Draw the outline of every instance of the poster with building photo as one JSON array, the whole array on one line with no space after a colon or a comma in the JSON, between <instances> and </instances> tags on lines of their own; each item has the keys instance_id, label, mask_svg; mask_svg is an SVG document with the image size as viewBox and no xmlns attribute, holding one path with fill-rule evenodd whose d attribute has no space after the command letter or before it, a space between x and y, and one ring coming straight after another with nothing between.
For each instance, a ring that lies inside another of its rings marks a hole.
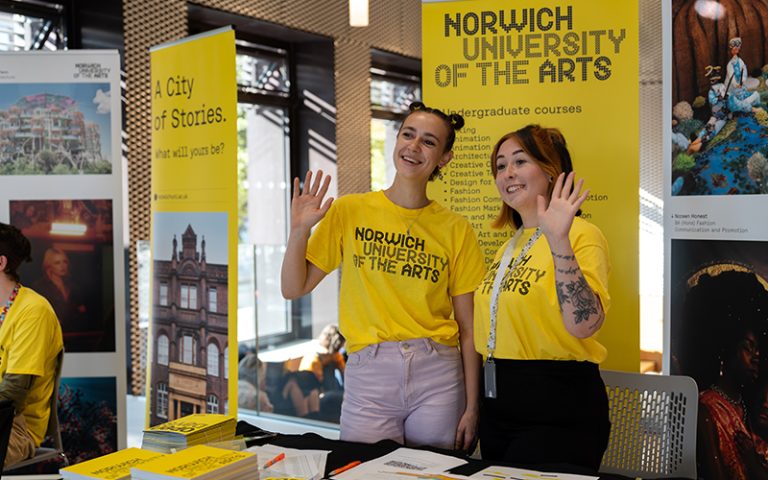
<instances>
[{"instance_id":1,"label":"poster with building photo","mask_svg":"<svg viewBox=\"0 0 768 480\"><path fill-rule=\"evenodd\" d=\"M9 204L11 221L30 241L32 248L32 261L21 265L19 272L23 283L42 295L50 302L61 324L66 352L112 352L115 348L115 324L113 222L112 200L11 200Z\"/></svg>"},{"instance_id":2,"label":"poster with building photo","mask_svg":"<svg viewBox=\"0 0 768 480\"><path fill-rule=\"evenodd\" d=\"M237 345L237 229L237 85L235 75L235 35L229 26L150 48L152 98L152 218L151 241L152 266L150 293L152 311L149 329L147 371L147 425L151 426L193 413L206 412L237 415L237 401L227 402L228 398L237 398L237 355L229 356L229 345Z\"/></svg>"},{"instance_id":3,"label":"poster with building photo","mask_svg":"<svg viewBox=\"0 0 768 480\"><path fill-rule=\"evenodd\" d=\"M61 323L65 350L62 377L86 379L90 387L80 389L77 397L78 407L83 414L106 397L110 399L110 434L98 444L78 440L77 451L71 459L92 458L105 452L104 448L124 448L126 382L125 325L126 310L124 249L127 239L123 218L124 166L121 155L120 59L117 50L0 52L0 222L16 225L31 242L32 260L19 268L22 284L36 290L49 300ZM102 429L89 434L93 439L103 437ZM76 425L82 418L72 416L70 425Z\"/></svg>"},{"instance_id":4,"label":"poster with building photo","mask_svg":"<svg viewBox=\"0 0 768 480\"><path fill-rule=\"evenodd\" d=\"M151 321L152 357L150 361L150 382L147 403L151 426L195 413L226 413L228 394L228 361L229 353L228 330L228 214L224 212L156 212L153 217L152 317Z\"/></svg>"},{"instance_id":5,"label":"poster with building photo","mask_svg":"<svg viewBox=\"0 0 768 480\"><path fill-rule=\"evenodd\" d=\"M91 83L0 83L0 175L110 174L112 170L111 129L111 88L109 82Z\"/></svg>"}]
</instances>

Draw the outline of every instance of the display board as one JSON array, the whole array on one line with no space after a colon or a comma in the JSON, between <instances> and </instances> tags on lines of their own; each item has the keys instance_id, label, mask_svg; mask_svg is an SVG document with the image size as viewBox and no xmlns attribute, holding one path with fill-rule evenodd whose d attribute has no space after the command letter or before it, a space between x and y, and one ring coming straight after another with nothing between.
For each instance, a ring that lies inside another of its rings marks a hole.
<instances>
[{"instance_id":1,"label":"display board","mask_svg":"<svg viewBox=\"0 0 768 480\"><path fill-rule=\"evenodd\" d=\"M765 395L768 377L768 223L765 219L768 205L768 109L765 79L768 74L768 3L761 0L725 0L718 2L696 2L692 0L667 0L663 2L664 36L664 150L665 312L664 372L691 376L698 383L700 424L709 426L698 431L700 478L757 478L765 472L749 470L755 466L754 458L766 462L764 445L768 438Z\"/></svg>"},{"instance_id":2,"label":"display board","mask_svg":"<svg viewBox=\"0 0 768 480\"><path fill-rule=\"evenodd\" d=\"M149 426L194 413L236 413L237 393L237 93L235 74L235 31L227 27L151 48L152 148L152 218L151 249L152 253L150 338L147 383L147 417Z\"/></svg>"},{"instance_id":3,"label":"display board","mask_svg":"<svg viewBox=\"0 0 768 480\"><path fill-rule=\"evenodd\" d=\"M639 370L639 163L638 2L634 1L619 2L604 0L510 2L494 0L484 1L423 2L423 91L426 104L463 115L467 124L457 135L453 160L444 170L443 179L431 184L429 196L467 217L473 223L488 264L513 231L490 229L490 224L499 214L501 203L489 165L492 148L501 135L533 123L562 130L572 155L577 176L585 178L590 194L582 209L582 217L600 227L609 242L612 271L609 286L612 304L598 338L609 350L603 368L631 371Z\"/></svg>"},{"instance_id":4,"label":"display board","mask_svg":"<svg viewBox=\"0 0 768 480\"><path fill-rule=\"evenodd\" d=\"M33 259L19 268L22 284L32 288L48 299L61 322L65 352L59 412L61 427L69 436L65 444L67 456L73 461L84 460L125 447L125 408L126 384L124 256L123 185L124 168L121 155L120 58L116 50L48 51L0 53L0 221L17 226L31 242Z\"/></svg>"}]
</instances>

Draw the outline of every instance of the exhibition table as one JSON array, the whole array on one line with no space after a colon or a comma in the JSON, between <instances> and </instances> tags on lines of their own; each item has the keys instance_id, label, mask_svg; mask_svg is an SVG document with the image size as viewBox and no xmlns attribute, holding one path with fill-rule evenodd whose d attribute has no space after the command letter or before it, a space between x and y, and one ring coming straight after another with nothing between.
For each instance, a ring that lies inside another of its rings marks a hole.
<instances>
[{"instance_id":1,"label":"exhibition table","mask_svg":"<svg viewBox=\"0 0 768 480\"><path fill-rule=\"evenodd\" d=\"M289 435L279 434L275 436L247 442L247 446L258 445L267 443L289 448L325 450L330 451L327 459L325 475L335 469L346 465L354 461L368 461L385 455L403 446L393 440L386 440L371 444L334 440L330 440L313 433L307 433L300 435ZM499 462L492 462L470 458L460 452L428 448L427 449L438 453L455 456L466 460L468 463L452 469L451 473L463 475L471 475L492 465L509 466L532 469L542 471L557 472L597 476L602 480L628 480L628 477L616 475L599 474L593 471L578 466L563 464L541 465L524 465ZM249 424L241 421L238 425L238 434L251 435L255 432L248 430Z\"/></svg>"}]
</instances>

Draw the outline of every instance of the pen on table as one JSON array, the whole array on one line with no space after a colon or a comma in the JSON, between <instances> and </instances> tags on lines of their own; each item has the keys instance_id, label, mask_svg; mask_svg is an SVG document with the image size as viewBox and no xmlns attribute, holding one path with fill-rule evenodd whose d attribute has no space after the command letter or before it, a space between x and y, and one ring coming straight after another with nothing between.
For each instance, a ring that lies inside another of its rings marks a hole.
<instances>
[{"instance_id":1,"label":"pen on table","mask_svg":"<svg viewBox=\"0 0 768 480\"><path fill-rule=\"evenodd\" d=\"M285 453L281 453L276 456L264 464L263 469L266 469L270 467L276 463L284 459L285 457Z\"/></svg>"},{"instance_id":2,"label":"pen on table","mask_svg":"<svg viewBox=\"0 0 768 480\"><path fill-rule=\"evenodd\" d=\"M327 475L330 477L339 474L355 467L362 463L361 461L357 460L356 460L345 465L332 471Z\"/></svg>"}]
</instances>

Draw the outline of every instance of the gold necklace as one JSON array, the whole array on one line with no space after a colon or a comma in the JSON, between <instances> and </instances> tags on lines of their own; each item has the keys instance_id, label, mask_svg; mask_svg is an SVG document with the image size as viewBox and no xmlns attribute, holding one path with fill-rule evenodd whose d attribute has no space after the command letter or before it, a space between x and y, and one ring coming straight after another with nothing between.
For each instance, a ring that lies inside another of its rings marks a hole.
<instances>
[{"instance_id":1,"label":"gold necklace","mask_svg":"<svg viewBox=\"0 0 768 480\"><path fill-rule=\"evenodd\" d=\"M747 420L747 409L744 401L741 395L738 400L733 398L723 390L716 384L711 384L710 388L717 393L722 397L735 408L741 408L742 412L742 420L746 426Z\"/></svg>"},{"instance_id":2,"label":"gold necklace","mask_svg":"<svg viewBox=\"0 0 768 480\"><path fill-rule=\"evenodd\" d=\"M402 214L399 209L414 210L412 209L407 209L397 204L390 196L387 192L387 190L382 190L382 192L387 199L395 206L395 211L398 215L403 223L406 227L406 235L410 237L411 235L410 231L416 222L423 212L430 204L432 203L428 201L426 205L420 209L416 216L409 223L405 220L409 217Z\"/></svg>"},{"instance_id":3,"label":"gold necklace","mask_svg":"<svg viewBox=\"0 0 768 480\"><path fill-rule=\"evenodd\" d=\"M411 233L410 231L423 212L427 208L426 206L421 208L416 216L408 223L404 220L408 217L401 214L399 211L397 212L406 228L406 235L410 237Z\"/></svg>"}]
</instances>

